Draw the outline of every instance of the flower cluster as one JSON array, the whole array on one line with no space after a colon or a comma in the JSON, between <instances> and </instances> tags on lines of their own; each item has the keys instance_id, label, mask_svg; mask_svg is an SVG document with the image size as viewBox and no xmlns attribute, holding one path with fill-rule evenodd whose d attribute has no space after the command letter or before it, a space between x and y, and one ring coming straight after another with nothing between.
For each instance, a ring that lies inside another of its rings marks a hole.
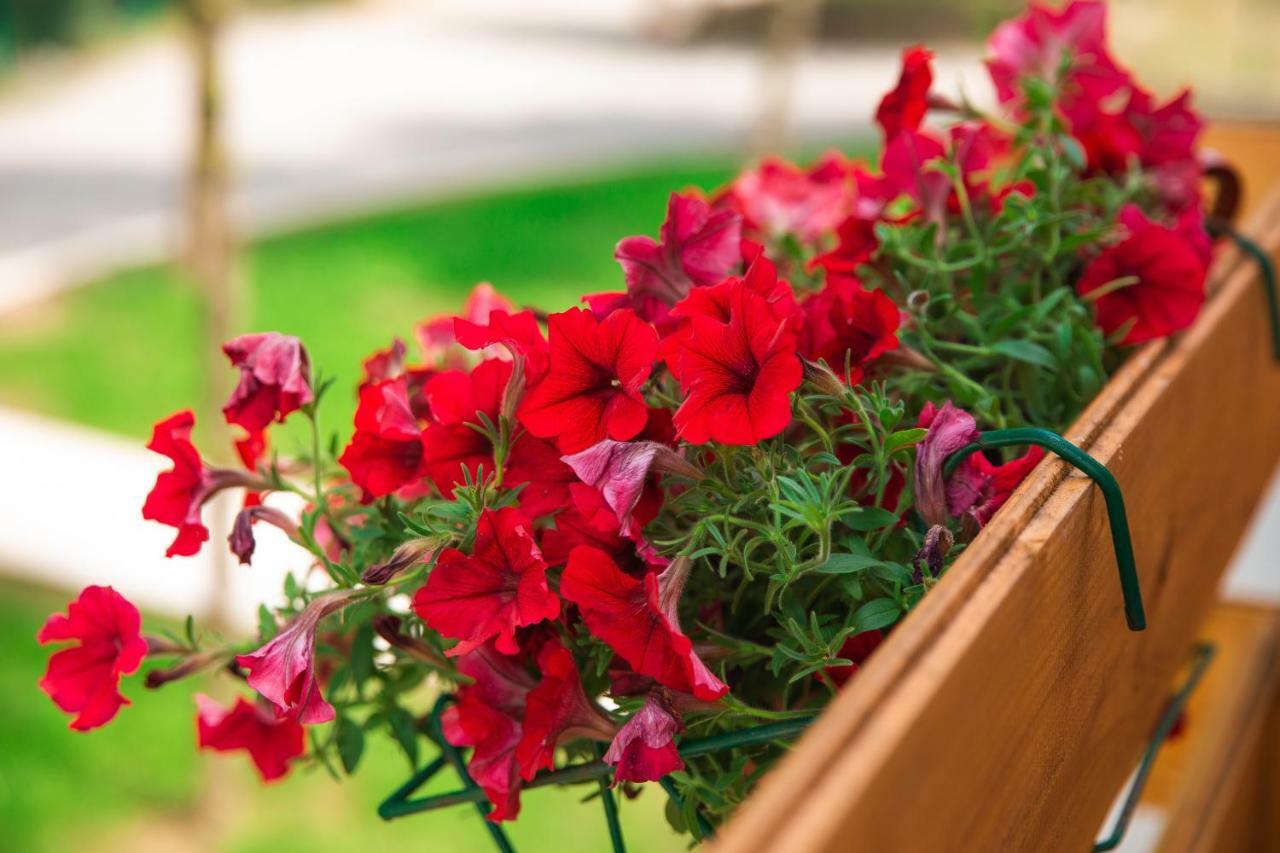
<instances>
[{"instance_id":1,"label":"flower cluster","mask_svg":"<svg viewBox=\"0 0 1280 853\"><path fill-rule=\"evenodd\" d=\"M949 473L943 463L987 428L1031 423L1064 428L1102 385L1129 345L1176 333L1192 322L1202 302L1211 248L1202 226L1195 139L1201 125L1185 93L1161 105L1108 55L1101 2L1076 0L1060 11L1036 4L992 35L988 64L1001 110L992 116L933 92L932 54L921 46L904 51L901 77L875 112L884 143L875 166L830 153L808 168L770 157L714 193L674 192L656 237L630 236L618 242L619 286L554 314L518 308L487 285L478 286L459 316L432 318L417 328L418 361L401 339L365 360L353 430L337 454L324 454L317 414L330 385L313 379L304 345L278 333L247 335L224 347L241 380L223 414L242 429L240 469L208 466L190 441L194 417L185 411L157 423L150 447L173 461L146 500L143 516L177 529L170 556L196 554L210 539L200 511L214 494L234 488L246 495L228 544L243 563L253 562L255 523L274 524L312 556L312 575L287 582L284 605L261 613L260 637L246 645L208 636L142 639L137 610L109 588L92 587L41 632L40 641L79 641L54 655L42 686L82 730L106 723L125 702L117 686L149 653L177 659L147 675L152 686L214 666L237 675L251 692L227 708L199 699L199 745L247 751L265 779L277 778L297 759L355 770L367 732L386 731L416 763L421 721L439 691L452 693L442 736L470 752L468 771L492 801L491 820L515 818L523 785L564 758L601 753L622 786L672 777L690 808L721 820L783 750L779 743L740 748L722 756L683 758L679 739L813 713L844 685L1042 458L1039 450L1002 457L974 454ZM271 425L299 415L311 423L313 456L283 461L264 450ZM272 505L286 491L306 501L300 517Z\"/></svg>"}]
</instances>

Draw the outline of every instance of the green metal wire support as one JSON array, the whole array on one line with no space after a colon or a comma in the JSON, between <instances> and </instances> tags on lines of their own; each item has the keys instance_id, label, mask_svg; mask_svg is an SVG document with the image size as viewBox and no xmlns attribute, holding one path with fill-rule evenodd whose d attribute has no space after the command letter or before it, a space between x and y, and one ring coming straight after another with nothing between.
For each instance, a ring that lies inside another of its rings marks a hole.
<instances>
[{"instance_id":1,"label":"green metal wire support","mask_svg":"<svg viewBox=\"0 0 1280 853\"><path fill-rule=\"evenodd\" d=\"M1273 356L1280 363L1280 296L1277 291L1277 278L1275 266L1268 252L1255 242L1242 234L1228 223L1220 220L1209 220L1206 224L1207 229L1213 236L1225 236L1231 239L1240 250L1254 260L1258 266L1267 300L1268 311L1272 340Z\"/></svg>"},{"instance_id":2,"label":"green metal wire support","mask_svg":"<svg viewBox=\"0 0 1280 853\"><path fill-rule=\"evenodd\" d=\"M1188 700L1210 664L1216 652L1216 647L1210 643L1202 643L1196 647L1194 660L1185 682L1173 697L1161 718L1154 734L1144 752L1115 824L1105 838L1095 843L1093 849L1095 853L1115 850L1124 839L1158 753L1174 727Z\"/></svg>"},{"instance_id":3,"label":"green metal wire support","mask_svg":"<svg viewBox=\"0 0 1280 853\"><path fill-rule=\"evenodd\" d=\"M603 776L598 779L599 790L612 847L614 853L625 853L625 843L619 818L616 800L608 778ZM597 760L601 759L605 751L602 744L597 743L594 748Z\"/></svg>"},{"instance_id":4,"label":"green metal wire support","mask_svg":"<svg viewBox=\"0 0 1280 853\"><path fill-rule=\"evenodd\" d=\"M1130 531L1120 486L1108 469L1083 450L1053 431L1035 426L980 432L977 441L960 449L948 457L944 465L944 474L949 476L964 459L978 451L1003 447L1036 445L1055 454L1093 479L1104 496L1123 596L1127 624L1131 631L1142 631L1147 626Z\"/></svg>"}]
</instances>

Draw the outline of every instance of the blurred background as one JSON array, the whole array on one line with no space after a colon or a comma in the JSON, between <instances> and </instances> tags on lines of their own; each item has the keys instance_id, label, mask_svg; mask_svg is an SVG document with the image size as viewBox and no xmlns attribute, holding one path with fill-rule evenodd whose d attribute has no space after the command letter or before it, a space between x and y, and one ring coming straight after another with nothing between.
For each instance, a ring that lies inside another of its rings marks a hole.
<instances>
[{"instance_id":1,"label":"blurred background","mask_svg":"<svg viewBox=\"0 0 1280 853\"><path fill-rule=\"evenodd\" d=\"M900 48L922 40L938 53L936 89L989 101L981 41L996 22L1021 10L1014 0L0 0L0 478L0 781L0 850L211 851L486 850L489 841L473 811L462 809L381 824L374 809L411 769L394 744L370 743L359 775L337 784L322 772L302 772L262 789L244 758L196 753L191 682L144 694L138 678L124 688L135 703L103 730L78 736L35 686L48 654L33 642L38 626L87 582L112 583L161 623L192 613L247 634L260 600L273 600L286 571L305 566L300 556L265 530L254 567L231 566L216 546L191 561L163 559L169 529L141 522L138 508L162 462L142 448L154 421L182 407L196 408L204 448L226 446L214 416L233 380L216 346L242 331L273 329L303 337L317 366L343 388L327 404L328 428L347 434L361 358L432 314L455 310L475 282L488 280L514 300L554 308L622 282L611 252L618 238L658 230L669 191L693 185L711 189L764 150L806 158L830 146L874 157L871 114L897 75ZM1194 82L1200 108L1224 123L1280 122L1280 5L1272 0L1114 0L1111 23L1114 52L1162 95ZM604 850L598 803L580 803L580 790L532 792L512 835L528 849ZM1280 500L1272 500L1229 583L1235 593L1279 598L1274 557L1280 550ZM683 850L664 822L659 791L624 804L631 850ZM283 432L281 451L302 437Z\"/></svg>"}]
</instances>

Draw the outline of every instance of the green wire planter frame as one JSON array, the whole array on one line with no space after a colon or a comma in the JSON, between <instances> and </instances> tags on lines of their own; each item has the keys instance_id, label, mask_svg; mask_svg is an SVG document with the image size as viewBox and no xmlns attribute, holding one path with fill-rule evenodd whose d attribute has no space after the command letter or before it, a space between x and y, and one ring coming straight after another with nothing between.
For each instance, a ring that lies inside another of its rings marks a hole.
<instances>
[{"instance_id":1,"label":"green wire planter frame","mask_svg":"<svg viewBox=\"0 0 1280 853\"><path fill-rule=\"evenodd\" d=\"M1232 240L1239 249L1257 264L1266 296L1272 341L1273 354L1275 361L1280 362L1280 296L1277 291L1277 279L1275 266L1268 252L1256 242L1245 236L1225 221L1217 219L1211 219L1206 222L1206 229L1215 237L1225 236Z\"/></svg>"},{"instance_id":2,"label":"green wire planter frame","mask_svg":"<svg viewBox=\"0 0 1280 853\"><path fill-rule=\"evenodd\" d=\"M1199 683L1216 653L1216 645L1205 642L1197 645L1192 663L1186 679L1167 706L1148 745L1145 749L1112 830L1093 846L1094 853L1105 853L1119 847L1127 831L1139 802L1158 752L1173 730L1191 695Z\"/></svg>"},{"instance_id":3,"label":"green wire planter frame","mask_svg":"<svg viewBox=\"0 0 1280 853\"><path fill-rule=\"evenodd\" d=\"M1134 553L1122 492L1116 479L1106 467L1083 450L1053 431L1035 426L981 432L977 441L960 449L947 458L943 471L947 476L967 457L978 451L1003 447L1035 445L1050 451L1078 469L1095 481L1104 497L1119 574L1127 625L1133 632L1146 629L1146 620Z\"/></svg>"}]
</instances>

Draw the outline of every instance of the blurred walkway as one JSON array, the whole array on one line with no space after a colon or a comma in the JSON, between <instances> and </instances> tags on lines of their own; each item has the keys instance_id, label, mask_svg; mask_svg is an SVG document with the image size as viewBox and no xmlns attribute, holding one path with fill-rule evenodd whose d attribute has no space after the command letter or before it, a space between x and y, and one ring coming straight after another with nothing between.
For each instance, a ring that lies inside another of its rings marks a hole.
<instances>
[{"instance_id":1,"label":"blurred walkway","mask_svg":"<svg viewBox=\"0 0 1280 853\"><path fill-rule=\"evenodd\" d=\"M668 46L643 35L652 24L653 1L373 0L361 4L243 16L231 27L224 51L231 156L239 178L234 200L242 227L252 232L355 212L402 200L474 190L540 174L686 150L739 150L757 114L762 68L759 50L751 45ZM27 87L0 104L0 311L118 266L165 257L178 245L181 201L191 122L189 71L180 39L161 36L92 62L53 85ZM834 141L867 131L875 102L897 76L896 50L816 50L799 65L791 125L799 136ZM940 51L940 86L986 91L974 47Z\"/></svg>"}]
</instances>

